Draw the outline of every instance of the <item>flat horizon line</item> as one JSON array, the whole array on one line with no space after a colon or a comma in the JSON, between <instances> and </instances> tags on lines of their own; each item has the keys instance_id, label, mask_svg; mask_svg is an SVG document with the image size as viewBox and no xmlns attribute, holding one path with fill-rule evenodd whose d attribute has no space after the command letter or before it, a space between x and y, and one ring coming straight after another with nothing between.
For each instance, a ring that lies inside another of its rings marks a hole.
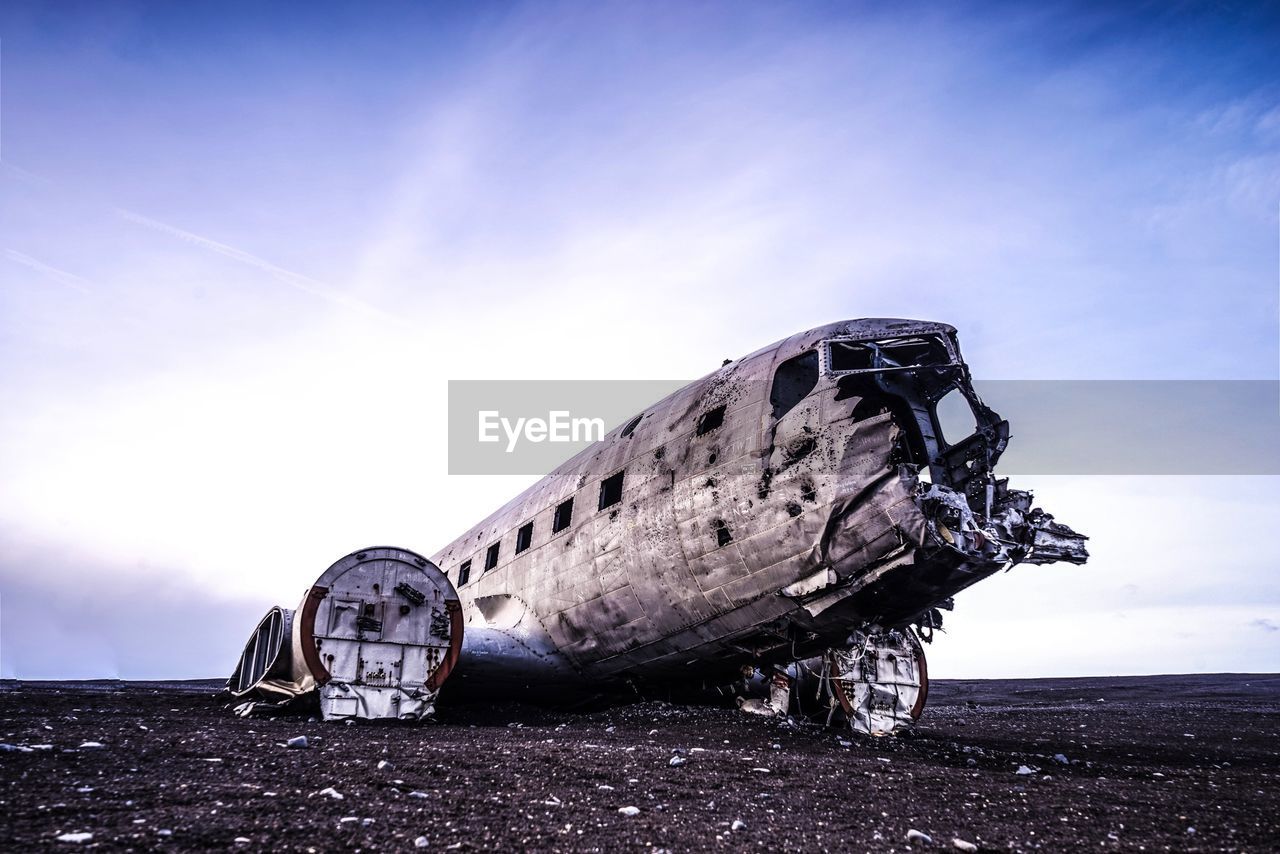
<instances>
[{"instance_id":1,"label":"flat horizon line","mask_svg":"<svg viewBox=\"0 0 1280 854\"><path fill-rule=\"evenodd\" d=\"M1101 674L1084 676L986 677L966 677L930 678L930 684L968 682L1063 681L1076 681L1106 679L1152 679L1198 677L1280 677L1280 671L1208 671L1202 672L1162 673L1154 674ZM128 679L115 677L71 678L65 679L6 677L0 679L0 686L6 686L16 683L36 685L83 685L106 684L173 685L189 685L211 683L226 683L227 677L151 678Z\"/></svg>"}]
</instances>

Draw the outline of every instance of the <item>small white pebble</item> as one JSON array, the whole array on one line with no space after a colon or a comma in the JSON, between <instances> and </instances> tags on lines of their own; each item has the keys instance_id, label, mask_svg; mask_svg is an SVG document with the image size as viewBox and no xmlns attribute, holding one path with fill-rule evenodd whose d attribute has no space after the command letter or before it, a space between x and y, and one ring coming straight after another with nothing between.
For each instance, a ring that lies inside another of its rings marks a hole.
<instances>
[{"instance_id":1,"label":"small white pebble","mask_svg":"<svg viewBox=\"0 0 1280 854\"><path fill-rule=\"evenodd\" d=\"M933 840L931 836L915 829L908 829L906 836L906 842L919 842L927 844L931 844Z\"/></svg>"},{"instance_id":2,"label":"small white pebble","mask_svg":"<svg viewBox=\"0 0 1280 854\"><path fill-rule=\"evenodd\" d=\"M418 836L414 841L414 846L418 848L424 848L429 846L430 842L427 837L423 836Z\"/></svg>"},{"instance_id":3,"label":"small white pebble","mask_svg":"<svg viewBox=\"0 0 1280 854\"><path fill-rule=\"evenodd\" d=\"M633 806L625 806L618 809L618 812L623 815L630 817L638 815L640 812L640 808Z\"/></svg>"},{"instance_id":4,"label":"small white pebble","mask_svg":"<svg viewBox=\"0 0 1280 854\"><path fill-rule=\"evenodd\" d=\"M72 832L60 834L56 838L59 842L80 843L92 840L93 834L88 832Z\"/></svg>"},{"instance_id":5,"label":"small white pebble","mask_svg":"<svg viewBox=\"0 0 1280 854\"><path fill-rule=\"evenodd\" d=\"M952 843L953 847L958 850L968 852L974 852L978 851L978 846L975 844L959 838L953 838Z\"/></svg>"}]
</instances>

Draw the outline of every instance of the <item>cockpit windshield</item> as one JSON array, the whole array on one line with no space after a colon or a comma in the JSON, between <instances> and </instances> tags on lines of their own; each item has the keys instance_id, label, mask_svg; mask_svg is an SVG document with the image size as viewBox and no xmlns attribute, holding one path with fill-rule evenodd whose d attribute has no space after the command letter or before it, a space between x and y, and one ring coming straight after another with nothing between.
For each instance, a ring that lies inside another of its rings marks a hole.
<instances>
[{"instance_id":1,"label":"cockpit windshield","mask_svg":"<svg viewBox=\"0 0 1280 854\"><path fill-rule=\"evenodd\" d=\"M925 367L955 365L957 361L942 337L935 335L913 335L875 340L832 340L827 342L827 370L833 374L845 374L870 371L903 370Z\"/></svg>"}]
</instances>

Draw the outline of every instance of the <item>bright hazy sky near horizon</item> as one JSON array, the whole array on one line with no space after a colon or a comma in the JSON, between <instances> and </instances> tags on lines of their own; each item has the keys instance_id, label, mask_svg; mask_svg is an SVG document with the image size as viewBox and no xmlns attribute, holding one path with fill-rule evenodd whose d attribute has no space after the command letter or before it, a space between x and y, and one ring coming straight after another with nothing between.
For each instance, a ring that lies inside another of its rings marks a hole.
<instances>
[{"instance_id":1,"label":"bright hazy sky near horizon","mask_svg":"<svg viewBox=\"0 0 1280 854\"><path fill-rule=\"evenodd\" d=\"M880 316L938 319L956 325L976 376L1006 379L1277 379L1277 245L1280 162L1280 7L1259 3L858 4L854 3L38 4L14 0L0 9L0 677L180 678L225 675L267 605L290 606L330 562L360 546L389 542L429 554L518 492L531 477L448 477L443 427L447 379L693 377L792 333L843 318ZM1088 566L1019 567L964 592L928 655L935 677L976 677L1280 670L1280 477L1020 477L1057 517L1092 536Z\"/></svg>"}]
</instances>

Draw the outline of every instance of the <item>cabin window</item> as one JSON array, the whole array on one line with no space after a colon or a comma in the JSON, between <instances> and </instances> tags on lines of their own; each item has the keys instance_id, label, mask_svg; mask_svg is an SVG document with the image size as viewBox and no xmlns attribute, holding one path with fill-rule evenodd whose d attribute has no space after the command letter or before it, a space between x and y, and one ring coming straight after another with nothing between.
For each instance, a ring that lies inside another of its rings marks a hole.
<instances>
[{"instance_id":1,"label":"cabin window","mask_svg":"<svg viewBox=\"0 0 1280 854\"><path fill-rule=\"evenodd\" d=\"M515 551L518 554L528 549L531 544L533 529L533 522L531 521L524 525L518 530L516 538Z\"/></svg>"},{"instance_id":2,"label":"cabin window","mask_svg":"<svg viewBox=\"0 0 1280 854\"><path fill-rule=\"evenodd\" d=\"M774 420L779 419L811 393L817 384L819 376L819 363L817 350L811 350L781 363L775 372L770 397Z\"/></svg>"},{"instance_id":3,"label":"cabin window","mask_svg":"<svg viewBox=\"0 0 1280 854\"><path fill-rule=\"evenodd\" d=\"M497 565L500 551L500 541L489 546L486 554L485 565L485 570L487 571L493 568Z\"/></svg>"},{"instance_id":4,"label":"cabin window","mask_svg":"<svg viewBox=\"0 0 1280 854\"><path fill-rule=\"evenodd\" d=\"M634 417L622 430L620 434L622 438L629 438L634 432L643 417L643 413Z\"/></svg>"},{"instance_id":5,"label":"cabin window","mask_svg":"<svg viewBox=\"0 0 1280 854\"><path fill-rule=\"evenodd\" d=\"M696 436L701 436L718 428L722 425L724 418L726 406L720 405L702 414L697 422L696 431Z\"/></svg>"},{"instance_id":6,"label":"cabin window","mask_svg":"<svg viewBox=\"0 0 1280 854\"><path fill-rule=\"evenodd\" d=\"M622 492L624 471L620 471L605 479L601 483L599 506L601 510L618 503L622 501Z\"/></svg>"},{"instance_id":7,"label":"cabin window","mask_svg":"<svg viewBox=\"0 0 1280 854\"><path fill-rule=\"evenodd\" d=\"M470 559L462 563L459 567L458 574L458 586L460 587L468 583L470 575L472 563Z\"/></svg>"},{"instance_id":8,"label":"cabin window","mask_svg":"<svg viewBox=\"0 0 1280 854\"><path fill-rule=\"evenodd\" d=\"M556 507L553 517L553 534L561 531L569 527L572 521L573 503L573 498L571 497Z\"/></svg>"}]
</instances>

